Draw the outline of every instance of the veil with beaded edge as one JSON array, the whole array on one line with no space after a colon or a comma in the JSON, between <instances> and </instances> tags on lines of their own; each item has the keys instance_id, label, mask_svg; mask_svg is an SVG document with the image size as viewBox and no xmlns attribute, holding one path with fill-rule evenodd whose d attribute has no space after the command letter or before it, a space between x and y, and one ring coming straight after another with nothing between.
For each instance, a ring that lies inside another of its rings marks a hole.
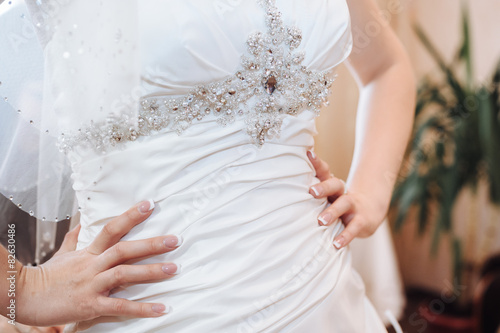
<instances>
[{"instance_id":1,"label":"veil with beaded edge","mask_svg":"<svg viewBox=\"0 0 500 333\"><path fill-rule=\"evenodd\" d=\"M74 133L92 123L119 117L136 120L138 93L140 79L137 45L137 0L7 0L0 4L0 94L0 192L20 208L41 221L59 221L70 218L78 211L71 179L71 167L65 155L58 149L58 141L63 133ZM55 234L55 226L45 223L46 229L40 242L53 245Z\"/></svg>"}]
</instances>

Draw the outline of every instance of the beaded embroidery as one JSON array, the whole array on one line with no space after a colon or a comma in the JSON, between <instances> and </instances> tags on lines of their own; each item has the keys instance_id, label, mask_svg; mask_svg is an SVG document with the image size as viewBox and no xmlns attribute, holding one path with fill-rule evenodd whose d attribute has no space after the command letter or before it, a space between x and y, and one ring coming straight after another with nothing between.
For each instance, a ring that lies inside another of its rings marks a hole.
<instances>
[{"instance_id":1,"label":"beaded embroidery","mask_svg":"<svg viewBox=\"0 0 500 333\"><path fill-rule=\"evenodd\" d=\"M142 100L136 126L130 126L130 119L110 119L106 122L96 123L74 135L61 135L59 139L59 149L65 153L80 145L91 147L101 152L122 142L135 140L140 136L146 136L167 128L173 128L179 135L196 120L201 120L206 116L212 114L216 116L218 124L222 126L233 123L237 117L245 117L246 130L254 144L261 147L267 138L279 136L283 118L287 115L296 115L306 109L312 110L318 115L322 104L326 104L332 82L331 71L313 71L302 65L305 55L303 51L296 51L302 40L302 31L295 27L285 27L274 0L261 0L260 4L265 8L268 32L254 32L247 39L248 54L242 56L241 61L242 69L224 80L197 87L187 95L177 98L147 98Z\"/></svg>"}]
</instances>

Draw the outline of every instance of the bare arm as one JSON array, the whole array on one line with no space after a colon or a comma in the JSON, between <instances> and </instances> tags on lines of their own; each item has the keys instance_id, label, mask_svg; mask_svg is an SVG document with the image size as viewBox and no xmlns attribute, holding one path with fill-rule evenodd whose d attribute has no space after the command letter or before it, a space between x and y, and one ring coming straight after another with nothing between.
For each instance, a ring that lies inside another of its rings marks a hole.
<instances>
[{"instance_id":1,"label":"bare arm","mask_svg":"<svg viewBox=\"0 0 500 333\"><path fill-rule=\"evenodd\" d=\"M336 239L335 246L340 247L345 246L355 237L365 237L371 235L381 223L387 212L394 184L412 128L414 113L416 88L410 62L404 49L394 33L378 14L378 8L373 0L347 0L351 13L354 43L353 52L346 63L357 80L360 91L356 128L355 152L347 182L348 194L340 196L320 217L331 225L340 216L347 227ZM365 36L360 35L368 29L370 38L368 44ZM379 28L377 33L373 33L375 26Z\"/></svg>"}]
</instances>

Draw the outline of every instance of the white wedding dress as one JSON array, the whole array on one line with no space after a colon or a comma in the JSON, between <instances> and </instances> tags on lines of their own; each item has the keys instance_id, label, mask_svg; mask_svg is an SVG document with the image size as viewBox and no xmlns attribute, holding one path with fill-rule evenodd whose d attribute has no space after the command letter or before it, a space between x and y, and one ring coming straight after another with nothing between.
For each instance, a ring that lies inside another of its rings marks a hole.
<instances>
[{"instance_id":1,"label":"white wedding dress","mask_svg":"<svg viewBox=\"0 0 500 333\"><path fill-rule=\"evenodd\" d=\"M314 146L315 114L314 107L300 109L294 114L265 118L272 130L251 134L255 121L252 115L255 99L248 97L241 113L250 112L250 117L226 117L227 126L221 126L221 117L211 114L195 119L178 133L175 127L164 126L158 132L129 140L120 148L102 154L92 149L78 149L67 152L74 172L72 176L81 212L81 228L78 249L88 246L107 222L136 203L151 198L157 203L153 215L124 237L131 240L170 234L181 235L185 241L176 251L144 260L140 263L174 262L182 266L182 273L166 281L128 286L116 292L113 296L144 302L160 302L172 307L172 312L157 319L102 318L85 332L170 332L189 333L212 332L346 332L386 332L385 328L366 297L362 280L352 268L349 248L338 250L332 246L333 238L344 228L340 222L328 227L318 226L317 217L328 204L326 200L313 198L308 192L310 186L319 182L305 152ZM145 111L157 110L170 99L191 94L196 87L246 74L241 61L242 54L253 60L246 40L254 32L270 33L269 8L255 0L233 1L190 0L176 1L141 0L139 6L142 83ZM332 70L348 56L352 46L349 12L345 0L277 0L276 4L285 27L294 27L302 31L295 47L306 54L297 63L316 73ZM261 94L273 95L274 89L287 90L293 82L284 80L285 72L271 72L252 94L258 99ZM273 56L264 40L264 58ZM85 327L85 323L68 326L68 330ZM229 97L240 92L228 90Z\"/></svg>"}]
</instances>

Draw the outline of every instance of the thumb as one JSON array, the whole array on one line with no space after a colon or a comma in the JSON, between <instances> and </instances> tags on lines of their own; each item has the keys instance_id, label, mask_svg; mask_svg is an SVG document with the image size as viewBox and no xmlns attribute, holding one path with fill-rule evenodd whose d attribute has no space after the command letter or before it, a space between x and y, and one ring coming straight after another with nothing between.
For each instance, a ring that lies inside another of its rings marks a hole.
<instances>
[{"instance_id":1,"label":"thumb","mask_svg":"<svg viewBox=\"0 0 500 333\"><path fill-rule=\"evenodd\" d=\"M77 248L76 247L81 226L80 224L79 224L66 234L60 248L54 256L57 255L68 252L73 251Z\"/></svg>"}]
</instances>

